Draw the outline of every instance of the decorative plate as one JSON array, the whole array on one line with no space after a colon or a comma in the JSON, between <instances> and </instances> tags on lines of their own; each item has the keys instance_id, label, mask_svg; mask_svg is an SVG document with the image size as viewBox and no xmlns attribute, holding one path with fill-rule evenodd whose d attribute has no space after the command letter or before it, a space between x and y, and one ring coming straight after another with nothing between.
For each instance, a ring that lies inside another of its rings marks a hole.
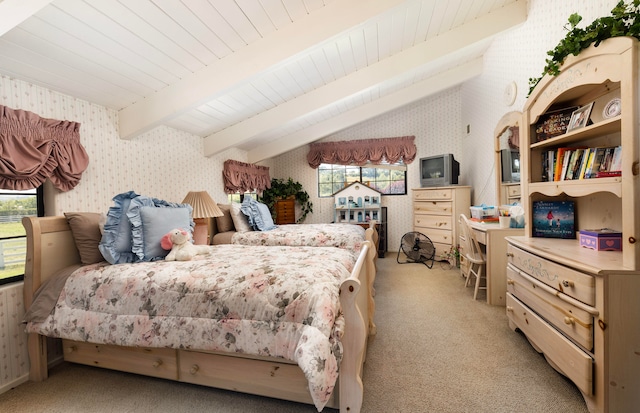
<instances>
[{"instance_id":1,"label":"decorative plate","mask_svg":"<svg viewBox=\"0 0 640 413\"><path fill-rule=\"evenodd\" d=\"M621 111L621 102L620 98L615 98L613 99L607 103L603 110L603 117L607 119L610 118L620 115Z\"/></svg>"}]
</instances>

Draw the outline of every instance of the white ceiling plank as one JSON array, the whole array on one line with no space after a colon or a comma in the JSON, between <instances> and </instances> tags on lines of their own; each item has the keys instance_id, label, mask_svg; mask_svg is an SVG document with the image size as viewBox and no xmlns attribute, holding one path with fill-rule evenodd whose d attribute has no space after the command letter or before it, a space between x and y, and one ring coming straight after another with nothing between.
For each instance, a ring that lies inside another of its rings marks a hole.
<instances>
[{"instance_id":1,"label":"white ceiling plank","mask_svg":"<svg viewBox=\"0 0 640 413\"><path fill-rule=\"evenodd\" d=\"M378 34L377 25L373 24L372 25L368 25L364 28L363 33L365 45L365 52L367 60L367 65L373 64L379 61L378 48Z\"/></svg>"},{"instance_id":2,"label":"white ceiling plank","mask_svg":"<svg viewBox=\"0 0 640 413\"><path fill-rule=\"evenodd\" d=\"M401 3L401 0L368 0L366 10L361 7L360 0L344 0L339 2L334 2L301 20L287 26L269 36L245 47L241 50L191 75L120 111L119 116L120 137L126 139L153 128L170 118L202 104L239 82L252 78L266 69L317 44L327 38L342 32Z\"/></svg>"},{"instance_id":3,"label":"white ceiling plank","mask_svg":"<svg viewBox=\"0 0 640 413\"><path fill-rule=\"evenodd\" d=\"M167 41L175 44L176 52L170 53L180 59L184 56L191 59L196 59L193 63L196 70L204 65L209 64L215 57L212 52L194 37L187 28L178 23L172 16L167 14L164 10L152 2L134 1L128 1L124 5L156 30L163 33ZM166 41L161 39L163 43Z\"/></svg>"},{"instance_id":4,"label":"white ceiling plank","mask_svg":"<svg viewBox=\"0 0 640 413\"><path fill-rule=\"evenodd\" d=\"M354 73L357 69L356 63L350 36L344 36L339 39L336 43L337 48L339 56L346 74Z\"/></svg>"},{"instance_id":5,"label":"white ceiling plank","mask_svg":"<svg viewBox=\"0 0 640 413\"><path fill-rule=\"evenodd\" d=\"M273 22L260 2L256 2L255 0L235 0L238 6L251 22L257 31L260 37L265 37L271 34L277 29Z\"/></svg>"},{"instance_id":6,"label":"white ceiling plank","mask_svg":"<svg viewBox=\"0 0 640 413\"><path fill-rule=\"evenodd\" d=\"M514 2L517 6L507 7L479 18L469 24L418 45L352 74L341 78L325 86L255 116L240 124L234 125L216 134L206 137L204 145L205 156L211 156L239 143L249 140L256 135L275 128L305 114L319 109L337 101L342 101L350 96L361 92L386 80L391 79L447 55L453 51L462 49L477 42L481 39L493 36L526 20L526 5L523 7Z\"/></svg>"},{"instance_id":7,"label":"white ceiling plank","mask_svg":"<svg viewBox=\"0 0 640 413\"><path fill-rule=\"evenodd\" d=\"M116 27L114 33L105 34L106 27L113 28L113 21L107 18L96 10L82 2L75 4L75 8L69 5L74 10L79 12L82 7L81 15L89 20L83 21L78 20L59 7L68 5L67 1L56 0L55 6L49 7L38 14L38 18L80 40L91 39L91 43L86 43L90 47L94 47L136 68L168 85L176 81L180 78L162 66L150 61L134 50L122 47L122 41L127 42L132 36L128 34L118 35L125 29Z\"/></svg>"},{"instance_id":8,"label":"white ceiling plank","mask_svg":"<svg viewBox=\"0 0 640 413\"><path fill-rule=\"evenodd\" d=\"M145 73L115 57L97 48L86 48L87 44L81 40L38 18L34 18L24 23L20 27L4 36L3 39L25 46L29 38L33 38L35 43L39 43L42 55L68 62L73 65L83 62L98 68L96 73L109 72L113 78L113 82L143 96L167 85L163 82Z\"/></svg>"},{"instance_id":9,"label":"white ceiling plank","mask_svg":"<svg viewBox=\"0 0 640 413\"><path fill-rule=\"evenodd\" d=\"M295 149L336 132L419 100L447 89L478 76L482 73L482 59L478 59L399 91L391 95L386 96L332 118L329 120L309 127L296 133L281 138L248 151L246 160L250 163L254 163L277 156L288 151Z\"/></svg>"},{"instance_id":10,"label":"white ceiling plank","mask_svg":"<svg viewBox=\"0 0 640 413\"><path fill-rule=\"evenodd\" d=\"M325 84L325 82L317 67L309 54L301 59L297 62L310 84L312 89L318 88Z\"/></svg>"},{"instance_id":11,"label":"white ceiling plank","mask_svg":"<svg viewBox=\"0 0 640 413\"><path fill-rule=\"evenodd\" d=\"M285 8L281 0L260 0L261 7L263 7L269 18L276 28L276 30L279 30L286 26L291 24L292 21Z\"/></svg>"},{"instance_id":12,"label":"white ceiling plank","mask_svg":"<svg viewBox=\"0 0 640 413\"><path fill-rule=\"evenodd\" d=\"M281 0L285 6L290 17L294 22L304 17L308 12L303 1L301 0Z\"/></svg>"},{"instance_id":13,"label":"white ceiling plank","mask_svg":"<svg viewBox=\"0 0 640 413\"><path fill-rule=\"evenodd\" d=\"M335 77L324 52L322 49L316 49L309 54L309 56L313 62L319 73L322 78L324 84L330 83L335 80Z\"/></svg>"},{"instance_id":14,"label":"white ceiling plank","mask_svg":"<svg viewBox=\"0 0 640 413\"><path fill-rule=\"evenodd\" d=\"M50 4L54 0L31 0L27 1L23 0L4 0L0 2L0 24L0 37L39 11Z\"/></svg>"},{"instance_id":15,"label":"white ceiling plank","mask_svg":"<svg viewBox=\"0 0 640 413\"><path fill-rule=\"evenodd\" d=\"M246 15L234 0L216 0L212 5L222 17L234 30L247 45L254 42L262 37L260 34L248 19Z\"/></svg>"},{"instance_id":16,"label":"white ceiling plank","mask_svg":"<svg viewBox=\"0 0 640 413\"><path fill-rule=\"evenodd\" d=\"M435 0L422 0L419 15L418 24L416 28L416 42L426 41L431 22L431 18L435 4ZM473 2L474 4L477 0Z\"/></svg>"}]
</instances>

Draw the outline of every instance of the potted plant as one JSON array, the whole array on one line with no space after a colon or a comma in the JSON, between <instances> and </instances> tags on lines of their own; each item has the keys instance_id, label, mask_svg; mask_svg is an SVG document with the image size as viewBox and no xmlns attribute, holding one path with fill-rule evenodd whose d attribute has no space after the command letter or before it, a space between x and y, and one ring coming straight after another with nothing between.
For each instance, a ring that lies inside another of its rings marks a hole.
<instances>
[{"instance_id":1,"label":"potted plant","mask_svg":"<svg viewBox=\"0 0 640 413\"><path fill-rule=\"evenodd\" d=\"M261 197L261 201L268 206L273 216L275 217L275 202L281 199L294 198L296 202L301 208L301 216L297 219L296 223L302 223L308 214L313 212L313 205L310 201L310 197L299 182L295 181L291 178L287 180L275 178L272 178L271 183L271 188L264 190Z\"/></svg>"},{"instance_id":2,"label":"potted plant","mask_svg":"<svg viewBox=\"0 0 640 413\"><path fill-rule=\"evenodd\" d=\"M577 55L592 44L597 47L602 41L612 37L625 36L634 37L640 40L640 0L634 0L629 4L625 4L625 0L621 0L611 11L611 16L607 16L596 19L590 25L583 29L576 27L583 18L576 13L572 14L568 20L570 27L565 38L561 40L555 48L547 52L550 57L546 59L546 64L541 77L529 79L529 95L545 74L554 76L558 75L562 64L569 55Z\"/></svg>"}]
</instances>

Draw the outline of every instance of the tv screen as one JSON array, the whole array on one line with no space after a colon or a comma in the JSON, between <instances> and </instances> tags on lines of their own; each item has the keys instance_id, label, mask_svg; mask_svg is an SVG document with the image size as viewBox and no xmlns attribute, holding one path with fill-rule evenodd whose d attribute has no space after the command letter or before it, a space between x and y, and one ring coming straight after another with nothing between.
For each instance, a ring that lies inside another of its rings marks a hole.
<instances>
[{"instance_id":1,"label":"tv screen","mask_svg":"<svg viewBox=\"0 0 640 413\"><path fill-rule=\"evenodd\" d=\"M505 183L520 182L520 170L519 151L512 149L502 149L501 152L501 162L502 182Z\"/></svg>"},{"instance_id":2,"label":"tv screen","mask_svg":"<svg viewBox=\"0 0 640 413\"><path fill-rule=\"evenodd\" d=\"M420 179L421 187L442 186L454 185L458 183L459 169L459 164L451 153L441 155L426 157L420 159Z\"/></svg>"}]
</instances>

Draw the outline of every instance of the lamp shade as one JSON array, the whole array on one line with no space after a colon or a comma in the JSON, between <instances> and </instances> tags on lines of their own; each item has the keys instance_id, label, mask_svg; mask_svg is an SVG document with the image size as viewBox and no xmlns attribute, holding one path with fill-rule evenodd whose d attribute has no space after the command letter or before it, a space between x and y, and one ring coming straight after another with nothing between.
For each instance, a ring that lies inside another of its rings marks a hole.
<instances>
[{"instance_id":1,"label":"lamp shade","mask_svg":"<svg viewBox=\"0 0 640 413\"><path fill-rule=\"evenodd\" d=\"M189 191L183 202L192 206L193 210L192 215L194 219L217 217L223 216L223 212L219 208L216 203L206 191Z\"/></svg>"}]
</instances>

